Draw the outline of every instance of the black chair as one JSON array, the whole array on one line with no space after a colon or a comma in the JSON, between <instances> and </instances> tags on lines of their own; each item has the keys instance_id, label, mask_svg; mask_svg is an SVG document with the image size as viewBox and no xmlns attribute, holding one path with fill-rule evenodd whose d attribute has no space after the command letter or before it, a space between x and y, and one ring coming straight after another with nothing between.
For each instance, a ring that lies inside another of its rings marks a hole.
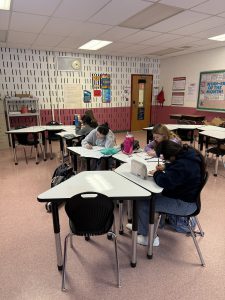
<instances>
[{"instance_id":1,"label":"black chair","mask_svg":"<svg viewBox=\"0 0 225 300\"><path fill-rule=\"evenodd\" d=\"M217 176L218 170L219 159L220 155L222 158L225 154L225 145L221 144L223 145L218 145L215 147L210 148L206 150L206 162L207 162L209 154L209 153L213 153L211 154L216 155L216 159L214 172L214 176Z\"/></svg>"},{"instance_id":2,"label":"black chair","mask_svg":"<svg viewBox=\"0 0 225 300\"><path fill-rule=\"evenodd\" d=\"M18 133L16 134L15 135L16 139L19 145L22 145L23 147L26 162L28 165L28 162L25 148L26 146L30 146L31 148L30 157L32 156L32 152L33 146L35 147L36 151L36 163L38 163L38 158L37 160L38 154L38 150L37 148L39 144L42 152L43 152L40 144L38 139L35 139L33 135L28 133ZM21 126L20 128L22 128ZM19 129L18 127L17 129Z\"/></svg>"},{"instance_id":3,"label":"black chair","mask_svg":"<svg viewBox=\"0 0 225 300\"><path fill-rule=\"evenodd\" d=\"M208 179L208 172L206 172L200 188L199 195L198 193L196 204L197 204L197 208L195 212L187 216L179 215L177 216L186 217L188 218L188 227L195 245L197 251L201 262L202 267L203 266L205 266L205 263L199 246L196 238L196 234L200 234L203 238L204 234L204 233L198 220L197 215L200 213L201 209L201 198L200 196L201 192L205 185ZM193 231L191 224L191 218L194 218L199 229L199 232ZM160 212L159 211L159 216L157 222L155 232L155 236L157 236L157 232L159 225L162 213Z\"/></svg>"},{"instance_id":4,"label":"black chair","mask_svg":"<svg viewBox=\"0 0 225 300\"><path fill-rule=\"evenodd\" d=\"M193 130L186 129L182 129L180 128L176 130L176 131L178 135L181 139L183 141L190 141L191 143L193 142L195 137L194 138L194 134ZM196 123L196 121L183 119L179 119L181 120L177 120L178 125L179 124L188 125L195 125Z\"/></svg>"},{"instance_id":5,"label":"black chair","mask_svg":"<svg viewBox=\"0 0 225 300\"><path fill-rule=\"evenodd\" d=\"M56 135L56 133L58 133L62 131L61 129L55 130L49 130L48 133L47 139L49 143L50 157L50 159L53 159L52 148L52 143L50 142L54 141L58 141L60 140L60 136ZM59 125L61 124L56 121L51 121L46 124L46 125L55 126Z\"/></svg>"},{"instance_id":6,"label":"black chair","mask_svg":"<svg viewBox=\"0 0 225 300\"><path fill-rule=\"evenodd\" d=\"M114 217L114 206L113 201L106 196L102 194L94 192L88 192L84 193L81 193L75 196L65 203L65 210L69 218L69 223L71 232L65 237L64 246L64 259L63 263L62 284L62 291L65 291L65 279L66 267L67 245L67 241L70 236L70 242L72 247L72 235L85 236L85 240L89 240L91 236L98 235L102 235L107 233L111 235L114 239L116 260L117 266L117 286L120 287L120 280L119 265L117 245L117 237L114 231L111 231L112 224L115 230Z\"/></svg>"}]
</instances>

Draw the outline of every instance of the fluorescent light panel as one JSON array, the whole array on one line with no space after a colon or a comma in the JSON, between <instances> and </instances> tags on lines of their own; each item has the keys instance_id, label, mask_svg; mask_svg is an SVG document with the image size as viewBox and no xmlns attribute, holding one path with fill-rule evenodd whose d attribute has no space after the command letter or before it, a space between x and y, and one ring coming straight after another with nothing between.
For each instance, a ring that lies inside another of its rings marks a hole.
<instances>
[{"instance_id":1,"label":"fluorescent light panel","mask_svg":"<svg viewBox=\"0 0 225 300\"><path fill-rule=\"evenodd\" d=\"M221 41L225 41L225 34L221 34L223 35L220 35L208 38L210 40Z\"/></svg>"},{"instance_id":2,"label":"fluorescent light panel","mask_svg":"<svg viewBox=\"0 0 225 300\"><path fill-rule=\"evenodd\" d=\"M125 21L120 24L119 25L119 26L124 27L136 29L143 29L147 28L152 25L160 22L177 14L184 10L178 7L170 6L158 3L156 3L144 10L129 18Z\"/></svg>"},{"instance_id":3,"label":"fluorescent light panel","mask_svg":"<svg viewBox=\"0 0 225 300\"><path fill-rule=\"evenodd\" d=\"M0 10L10 10L10 8L11 0L0 0Z\"/></svg>"},{"instance_id":4,"label":"fluorescent light panel","mask_svg":"<svg viewBox=\"0 0 225 300\"><path fill-rule=\"evenodd\" d=\"M97 50L106 46L112 43L111 41L94 40L93 40L89 41L89 42L85 44L80 47L79 48L79 49L88 50Z\"/></svg>"}]
</instances>

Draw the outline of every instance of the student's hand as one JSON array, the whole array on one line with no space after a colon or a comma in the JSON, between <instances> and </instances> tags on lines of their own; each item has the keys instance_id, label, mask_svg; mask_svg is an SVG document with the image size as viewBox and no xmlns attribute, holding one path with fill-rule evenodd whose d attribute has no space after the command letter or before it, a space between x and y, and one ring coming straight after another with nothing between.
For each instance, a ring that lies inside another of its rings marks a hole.
<instances>
[{"instance_id":1,"label":"student's hand","mask_svg":"<svg viewBox=\"0 0 225 300\"><path fill-rule=\"evenodd\" d=\"M147 154L152 157L155 157L156 156L156 152L154 150L151 150L147 151Z\"/></svg>"},{"instance_id":2,"label":"student's hand","mask_svg":"<svg viewBox=\"0 0 225 300\"><path fill-rule=\"evenodd\" d=\"M156 166L156 171L163 171L165 168L165 166L161 164L160 164Z\"/></svg>"},{"instance_id":3,"label":"student's hand","mask_svg":"<svg viewBox=\"0 0 225 300\"><path fill-rule=\"evenodd\" d=\"M152 170L148 172L148 174L153 175L155 175L153 174L157 171L156 170Z\"/></svg>"},{"instance_id":4,"label":"student's hand","mask_svg":"<svg viewBox=\"0 0 225 300\"><path fill-rule=\"evenodd\" d=\"M86 147L88 149L92 149L93 148L91 144L87 144Z\"/></svg>"}]
</instances>

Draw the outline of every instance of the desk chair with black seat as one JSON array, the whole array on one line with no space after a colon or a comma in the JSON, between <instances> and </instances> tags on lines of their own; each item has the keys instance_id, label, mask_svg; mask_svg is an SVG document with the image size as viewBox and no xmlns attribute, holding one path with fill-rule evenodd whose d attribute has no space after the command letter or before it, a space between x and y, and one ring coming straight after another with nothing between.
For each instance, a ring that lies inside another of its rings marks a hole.
<instances>
[{"instance_id":1,"label":"desk chair with black seat","mask_svg":"<svg viewBox=\"0 0 225 300\"><path fill-rule=\"evenodd\" d=\"M183 141L190 141L192 144L194 141L194 131L189 129L183 129L180 128L176 130L176 131L178 135L181 139ZM190 120L182 119L182 116L181 119L176 121L178 124L189 125L195 125L196 123L196 121Z\"/></svg>"},{"instance_id":2,"label":"desk chair with black seat","mask_svg":"<svg viewBox=\"0 0 225 300\"><path fill-rule=\"evenodd\" d=\"M60 140L60 136L56 135L56 133L58 133L62 131L61 129L57 130L58 129L54 130L49 130L48 133L48 137L47 137L49 144L50 155L50 159L53 159L52 148L52 143L50 142L54 141L58 141ZM57 122L55 121L51 121L46 124L47 125L54 126L61 125Z\"/></svg>"},{"instance_id":3,"label":"desk chair with black seat","mask_svg":"<svg viewBox=\"0 0 225 300\"><path fill-rule=\"evenodd\" d=\"M91 236L95 236L102 235L108 233L113 237L115 246L115 251L117 271L117 286L120 287L120 280L119 265L117 245L117 237L114 231L111 231L112 224L115 229L114 218L114 205L112 200L105 195L99 193L93 192L88 192L84 193L81 193L75 196L66 202L65 206L65 210L69 218L69 223L71 232L65 237L64 246L63 275L62 273L62 291L65 291L65 278L66 268L67 246L67 241L69 237L70 239L71 247L73 247L72 242L72 235L85 236L85 240L89 240Z\"/></svg>"},{"instance_id":4,"label":"desk chair with black seat","mask_svg":"<svg viewBox=\"0 0 225 300\"><path fill-rule=\"evenodd\" d=\"M220 144L220 142L217 146L213 147L210 148L206 150L206 163L210 152L212 155L216 155L216 160L214 172L214 176L217 176L218 171L219 157L223 158L223 157L225 154L225 144Z\"/></svg>"},{"instance_id":5,"label":"desk chair with black seat","mask_svg":"<svg viewBox=\"0 0 225 300\"><path fill-rule=\"evenodd\" d=\"M208 179L208 172L206 172L198 195L197 198L196 205L197 203L197 208L195 212L187 216L180 215L176 215L182 217L187 217L188 219L188 227L195 245L197 251L201 262L202 267L203 266L205 266L205 263L199 246L196 238L196 234L200 234L203 238L204 234L198 219L197 216L200 213L201 209L201 198L200 196L201 192L205 185ZM193 231L191 224L191 218L194 218L199 229L199 232ZM157 236L157 232L161 217L162 213L158 211L159 215L156 226L155 232L155 236Z\"/></svg>"},{"instance_id":6,"label":"desk chair with black seat","mask_svg":"<svg viewBox=\"0 0 225 300\"><path fill-rule=\"evenodd\" d=\"M36 155L35 153L36 160L36 164L38 164L38 155L39 155L37 146L40 145L41 151L42 153L42 149L40 144L39 143L38 137L35 136L37 135L32 136L32 134L26 133L16 133L15 136L19 145L22 145L23 147L26 162L28 165L28 162L25 148L26 146L30 146L31 148L30 157L31 159L33 146L35 147ZM17 129L19 129L18 127Z\"/></svg>"}]
</instances>

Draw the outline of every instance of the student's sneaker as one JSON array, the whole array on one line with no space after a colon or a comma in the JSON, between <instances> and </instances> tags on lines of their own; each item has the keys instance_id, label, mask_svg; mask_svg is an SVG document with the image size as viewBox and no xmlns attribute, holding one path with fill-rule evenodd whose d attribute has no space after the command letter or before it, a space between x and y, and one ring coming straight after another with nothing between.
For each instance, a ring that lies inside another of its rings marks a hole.
<instances>
[{"instance_id":1,"label":"student's sneaker","mask_svg":"<svg viewBox=\"0 0 225 300\"><path fill-rule=\"evenodd\" d=\"M147 246L148 244L148 238L147 236L139 235L137 237L137 243L141 245ZM154 239L153 246L159 246L160 243L159 238L158 236ZM132 231L132 225L133 224L129 223L127 225L126 223L126 228L130 231Z\"/></svg>"},{"instance_id":2,"label":"student's sneaker","mask_svg":"<svg viewBox=\"0 0 225 300\"><path fill-rule=\"evenodd\" d=\"M137 243L141 245L146 246L148 245L148 238L147 236L139 235L137 237ZM160 243L158 235L154 240L153 245L154 246L156 247L159 246Z\"/></svg>"},{"instance_id":3,"label":"student's sneaker","mask_svg":"<svg viewBox=\"0 0 225 300\"><path fill-rule=\"evenodd\" d=\"M132 225L133 224L129 223L127 225L126 223L126 228L130 231L132 231Z\"/></svg>"}]
</instances>

